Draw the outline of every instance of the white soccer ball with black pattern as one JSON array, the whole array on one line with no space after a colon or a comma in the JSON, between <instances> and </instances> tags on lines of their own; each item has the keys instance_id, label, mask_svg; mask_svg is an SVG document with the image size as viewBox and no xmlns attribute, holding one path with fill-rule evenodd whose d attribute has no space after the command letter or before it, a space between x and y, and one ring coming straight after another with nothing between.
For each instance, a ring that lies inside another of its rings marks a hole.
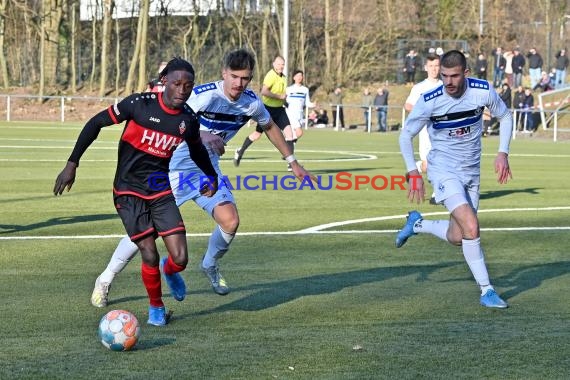
<instances>
[{"instance_id":1,"label":"white soccer ball with black pattern","mask_svg":"<svg viewBox=\"0 0 570 380\"><path fill-rule=\"evenodd\" d=\"M98 333L102 344L107 348L114 351L130 351L136 344L140 335L140 325L135 315L128 311L124 310L112 310L102 317L99 324Z\"/></svg>"}]
</instances>

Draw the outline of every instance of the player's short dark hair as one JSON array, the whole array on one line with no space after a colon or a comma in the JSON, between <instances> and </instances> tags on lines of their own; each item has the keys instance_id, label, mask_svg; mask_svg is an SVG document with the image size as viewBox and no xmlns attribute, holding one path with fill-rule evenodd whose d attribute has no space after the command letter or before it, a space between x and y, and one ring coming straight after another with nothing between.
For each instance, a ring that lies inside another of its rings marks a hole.
<instances>
[{"instance_id":1,"label":"player's short dark hair","mask_svg":"<svg viewBox=\"0 0 570 380\"><path fill-rule=\"evenodd\" d=\"M181 70L189 72L194 77L195 73L193 66L189 62L185 60L180 57L175 57L169 61L165 67L160 73L160 77L166 76L169 72Z\"/></svg>"},{"instance_id":2,"label":"player's short dark hair","mask_svg":"<svg viewBox=\"0 0 570 380\"><path fill-rule=\"evenodd\" d=\"M446 68L450 68L460 66L464 71L467 67L467 63L465 55L461 51L457 50L450 50L443 55L441 59L441 66Z\"/></svg>"},{"instance_id":3,"label":"player's short dark hair","mask_svg":"<svg viewBox=\"0 0 570 380\"><path fill-rule=\"evenodd\" d=\"M232 50L225 54L222 65L224 69L237 70L251 70L253 73L255 66L255 59L253 55L249 50L241 48L241 49Z\"/></svg>"},{"instance_id":4,"label":"player's short dark hair","mask_svg":"<svg viewBox=\"0 0 570 380\"><path fill-rule=\"evenodd\" d=\"M428 53L426 56L426 61L429 61L440 60L440 56L434 53Z\"/></svg>"},{"instance_id":5,"label":"player's short dark hair","mask_svg":"<svg viewBox=\"0 0 570 380\"><path fill-rule=\"evenodd\" d=\"M301 70L295 70L293 73L292 77L297 76L295 75L300 74L304 75L304 72Z\"/></svg>"}]
</instances>

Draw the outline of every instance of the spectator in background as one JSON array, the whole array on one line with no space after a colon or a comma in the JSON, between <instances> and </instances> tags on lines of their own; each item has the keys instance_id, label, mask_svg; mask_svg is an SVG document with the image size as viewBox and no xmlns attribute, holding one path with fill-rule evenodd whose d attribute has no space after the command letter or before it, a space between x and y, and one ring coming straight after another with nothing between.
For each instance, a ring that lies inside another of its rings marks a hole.
<instances>
[{"instance_id":1,"label":"spectator in background","mask_svg":"<svg viewBox=\"0 0 570 380\"><path fill-rule=\"evenodd\" d=\"M160 79L160 73L163 71L167 64L168 63L164 61L160 63L158 71L159 77L157 77L149 82L148 83L145 92L155 92L155 93L164 91L164 86Z\"/></svg>"},{"instance_id":2,"label":"spectator in background","mask_svg":"<svg viewBox=\"0 0 570 380\"><path fill-rule=\"evenodd\" d=\"M508 109L512 108L512 98L511 89L508 83L503 83L501 89L499 93L500 98L504 101Z\"/></svg>"},{"instance_id":3,"label":"spectator in background","mask_svg":"<svg viewBox=\"0 0 570 380\"><path fill-rule=\"evenodd\" d=\"M555 67L556 71L555 80L555 88L557 89L565 87L566 70L570 62L568 57L566 53L566 49L561 49L556 55L556 62Z\"/></svg>"},{"instance_id":4,"label":"spectator in background","mask_svg":"<svg viewBox=\"0 0 570 380\"><path fill-rule=\"evenodd\" d=\"M406 74L406 85L413 85L415 81L415 77L416 69L418 64L418 60L417 53L412 48L404 59L404 66L403 70Z\"/></svg>"},{"instance_id":5,"label":"spectator in background","mask_svg":"<svg viewBox=\"0 0 570 380\"><path fill-rule=\"evenodd\" d=\"M542 90L542 92L550 91L554 89L553 84L553 78L549 74L544 71L541 72L541 77L539 81L532 89L534 91L540 89Z\"/></svg>"},{"instance_id":6,"label":"spectator in background","mask_svg":"<svg viewBox=\"0 0 570 380\"><path fill-rule=\"evenodd\" d=\"M505 72L506 60L503 55L503 51L501 47L497 47L493 52L494 61L493 62L494 73L493 76L493 83L494 87L499 87L503 80Z\"/></svg>"},{"instance_id":7,"label":"spectator in background","mask_svg":"<svg viewBox=\"0 0 570 380\"><path fill-rule=\"evenodd\" d=\"M513 97L513 106L516 108L522 108L521 106L524 101L525 94L524 93L524 89L522 85L519 85L516 90Z\"/></svg>"},{"instance_id":8,"label":"spectator in background","mask_svg":"<svg viewBox=\"0 0 570 380\"><path fill-rule=\"evenodd\" d=\"M388 101L389 91L385 88L381 87L377 89L377 94L374 99L374 106L377 112L378 121L377 132L387 132L387 119Z\"/></svg>"},{"instance_id":9,"label":"spectator in background","mask_svg":"<svg viewBox=\"0 0 570 380\"><path fill-rule=\"evenodd\" d=\"M366 132L368 131L369 121L369 116L371 112L374 103L374 99L368 88L366 87L363 91L362 100L361 102L363 110L364 120L364 131Z\"/></svg>"},{"instance_id":10,"label":"spectator in background","mask_svg":"<svg viewBox=\"0 0 570 380\"><path fill-rule=\"evenodd\" d=\"M529 66L530 84L531 82L530 88L534 88L541 78L542 67L543 65L543 60L539 53L538 53L534 47L529 50L529 52L527 55Z\"/></svg>"},{"instance_id":11,"label":"spectator in background","mask_svg":"<svg viewBox=\"0 0 570 380\"><path fill-rule=\"evenodd\" d=\"M510 86L514 85L513 84L513 73L512 62L514 55L512 51L505 51L503 55L505 59L506 62L504 71L506 83Z\"/></svg>"},{"instance_id":12,"label":"spectator in background","mask_svg":"<svg viewBox=\"0 0 570 380\"><path fill-rule=\"evenodd\" d=\"M523 71L526 61L524 57L520 52L520 48L516 47L513 51L512 65L513 75L513 87L517 87L522 85L522 81Z\"/></svg>"},{"instance_id":13,"label":"spectator in background","mask_svg":"<svg viewBox=\"0 0 570 380\"><path fill-rule=\"evenodd\" d=\"M525 95L522 106L521 120L524 130L529 131L533 131L536 129L534 125L533 118L534 98L530 88L525 88L524 95Z\"/></svg>"},{"instance_id":14,"label":"spectator in background","mask_svg":"<svg viewBox=\"0 0 570 380\"><path fill-rule=\"evenodd\" d=\"M487 60L484 54L480 53L477 58L475 65L475 72L476 76L480 79L487 80L487 67L488 65Z\"/></svg>"},{"instance_id":15,"label":"spectator in background","mask_svg":"<svg viewBox=\"0 0 570 380\"><path fill-rule=\"evenodd\" d=\"M339 84L335 89L329 96L329 101L331 105L332 109L333 123L333 127L337 128L340 126L343 130L345 129L343 109L342 105L343 103L343 99L342 90Z\"/></svg>"}]
</instances>

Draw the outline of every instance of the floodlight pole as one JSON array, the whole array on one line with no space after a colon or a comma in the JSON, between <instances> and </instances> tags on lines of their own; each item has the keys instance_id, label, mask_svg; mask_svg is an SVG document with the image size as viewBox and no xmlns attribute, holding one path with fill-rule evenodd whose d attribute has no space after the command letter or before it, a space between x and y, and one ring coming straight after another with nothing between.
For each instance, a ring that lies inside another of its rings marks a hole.
<instances>
[{"instance_id":1,"label":"floodlight pole","mask_svg":"<svg viewBox=\"0 0 570 380\"><path fill-rule=\"evenodd\" d=\"M283 71L286 76L288 74L289 52L289 23L290 19L289 10L289 0L284 0L283 4L283 22L282 45L282 55L285 61L284 71Z\"/></svg>"}]
</instances>

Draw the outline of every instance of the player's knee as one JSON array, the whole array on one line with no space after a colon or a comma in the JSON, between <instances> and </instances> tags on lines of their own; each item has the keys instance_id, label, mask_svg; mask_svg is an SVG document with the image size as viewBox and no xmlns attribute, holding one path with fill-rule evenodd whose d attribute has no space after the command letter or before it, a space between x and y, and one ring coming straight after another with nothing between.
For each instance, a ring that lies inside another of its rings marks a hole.
<instances>
[{"instance_id":1,"label":"player's knee","mask_svg":"<svg viewBox=\"0 0 570 380\"><path fill-rule=\"evenodd\" d=\"M461 246L463 237L461 233L455 233L448 231L447 236L446 236L449 243L456 246Z\"/></svg>"},{"instance_id":2,"label":"player's knee","mask_svg":"<svg viewBox=\"0 0 570 380\"><path fill-rule=\"evenodd\" d=\"M188 262L188 256L186 250L187 249L185 249L178 248L173 250L169 251L169 253L172 258L173 262L177 265L185 268L187 266Z\"/></svg>"},{"instance_id":3,"label":"player's knee","mask_svg":"<svg viewBox=\"0 0 570 380\"><path fill-rule=\"evenodd\" d=\"M240 221L239 219L239 215L236 213L227 218L226 218L222 221L220 221L219 225L222 230L228 233L232 234L236 232L239 226Z\"/></svg>"},{"instance_id":4,"label":"player's knee","mask_svg":"<svg viewBox=\"0 0 570 380\"><path fill-rule=\"evenodd\" d=\"M462 227L464 228L463 229L463 239L471 240L475 239L479 237L479 226L477 222L473 221Z\"/></svg>"},{"instance_id":5,"label":"player's knee","mask_svg":"<svg viewBox=\"0 0 570 380\"><path fill-rule=\"evenodd\" d=\"M137 246L138 246L141 253L141 260L147 265L153 267L158 266L159 262L159 255L155 244L146 243L144 240L140 242L137 242Z\"/></svg>"}]
</instances>

